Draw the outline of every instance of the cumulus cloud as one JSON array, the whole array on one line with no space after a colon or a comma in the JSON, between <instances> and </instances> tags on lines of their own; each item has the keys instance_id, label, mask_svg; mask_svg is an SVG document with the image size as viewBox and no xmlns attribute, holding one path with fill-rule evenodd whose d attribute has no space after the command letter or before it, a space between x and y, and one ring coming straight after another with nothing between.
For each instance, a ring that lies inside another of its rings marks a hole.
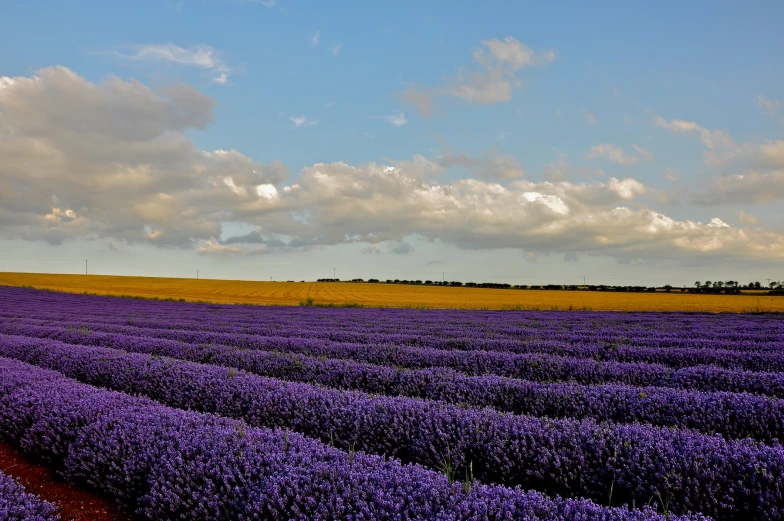
<instances>
[{"instance_id":1,"label":"cumulus cloud","mask_svg":"<svg viewBox=\"0 0 784 521\"><path fill-rule=\"evenodd\" d=\"M582 254L607 254L622 258L673 258L714 255L768 260L784 258L784 237L771 232L733 228L715 216L704 222L674 219L640 204L640 198L651 191L636 180L611 178L603 183L585 183L516 181L507 186L469 178L443 184L417 174L411 176L405 167L391 167L374 163L358 166L341 163L315 164L304 169L296 185L281 192L281 200L260 211L266 227L289 236L312 237L321 244L352 242L380 243L384 241L402 241L406 235L418 235L430 240L439 240L467 248L516 248L531 252L554 252ZM308 224L288 218L292 212L307 208Z\"/></svg>"},{"instance_id":2,"label":"cumulus cloud","mask_svg":"<svg viewBox=\"0 0 784 521\"><path fill-rule=\"evenodd\" d=\"M597 121L594 115L586 109L583 109L583 115L587 123L593 125L597 123Z\"/></svg>"},{"instance_id":3,"label":"cumulus cloud","mask_svg":"<svg viewBox=\"0 0 784 521\"><path fill-rule=\"evenodd\" d=\"M339 43L335 43L329 47L329 50L332 55L335 56L342 50L343 44Z\"/></svg>"},{"instance_id":4,"label":"cumulus cloud","mask_svg":"<svg viewBox=\"0 0 784 521\"><path fill-rule=\"evenodd\" d=\"M462 69L442 87L423 89L414 85L401 93L401 99L416 106L420 116L426 119L432 117L435 97L441 97L457 99L474 104L495 104L509 101L513 95L514 91L522 87L522 80L516 76L518 71L525 67L548 64L557 58L557 52L553 50L538 52L509 35L502 40L496 39L482 41L482 47L473 50L474 69L467 71Z\"/></svg>"},{"instance_id":5,"label":"cumulus cloud","mask_svg":"<svg viewBox=\"0 0 784 521\"><path fill-rule=\"evenodd\" d=\"M315 47L320 45L320 31L317 30L312 36L310 40L311 45Z\"/></svg>"},{"instance_id":6,"label":"cumulus cloud","mask_svg":"<svg viewBox=\"0 0 784 521\"><path fill-rule=\"evenodd\" d=\"M227 84L232 69L225 62L220 52L208 45L197 45L190 48L184 48L172 43L135 45L113 52L116 56L133 61L169 63L185 66L193 66L210 71L213 75L212 81L219 84Z\"/></svg>"},{"instance_id":7,"label":"cumulus cloud","mask_svg":"<svg viewBox=\"0 0 784 521\"><path fill-rule=\"evenodd\" d=\"M530 181L502 173L519 169L514 160L498 154L494 162L506 185L486 177L442 181L440 174L448 168L442 161L414 155L410 160L352 165L340 162L319 163L303 168L295 179L286 182L286 168L278 162L263 165L235 150L201 150L184 134L190 128L203 128L211 123L213 100L184 85L154 90L136 81L110 77L92 84L65 67L44 68L30 77L1 78L0 83L0 237L56 243L76 239L102 238L122 245L143 243L166 247L185 247L204 255L257 255L283 248L291 249L350 243L385 245L386 252L402 254L410 250L405 238L414 236L467 248L513 248L532 254L554 252L566 255L611 255L618 259L643 258L738 258L779 262L784 259L784 236L761 229L729 226L719 216L707 215L702 221L673 219L647 206L652 190L636 180L612 178L590 183ZM254 232L222 239L222 222L247 223ZM503 55L503 60L516 64L522 59Z\"/></svg>"},{"instance_id":8,"label":"cumulus cloud","mask_svg":"<svg viewBox=\"0 0 784 521\"><path fill-rule=\"evenodd\" d=\"M279 182L285 174L285 167L278 163L265 166L234 150L202 151L184 135L188 128L204 128L212 122L213 100L184 85L153 89L135 81L110 76L99 83L92 83L63 66L38 70L32 77L0 78L0 232L6 238L42 240L55 244L77 237L98 237L136 243L143 242L166 246L189 246L219 236L221 216L227 198L260 199L253 190L259 185Z\"/></svg>"},{"instance_id":9,"label":"cumulus cloud","mask_svg":"<svg viewBox=\"0 0 784 521\"><path fill-rule=\"evenodd\" d=\"M713 204L733 202L748 203L769 202L784 199L784 140L771 140L761 143L737 143L726 130L718 130L705 128L694 122L677 119L668 121L660 116L655 116L654 123L675 133L698 135L701 143L705 148L704 155L705 164L717 172L710 187L706 190L702 190L695 198L698 203Z\"/></svg>"},{"instance_id":10,"label":"cumulus cloud","mask_svg":"<svg viewBox=\"0 0 784 521\"><path fill-rule=\"evenodd\" d=\"M605 158L615 163L628 166L647 161L652 161L654 158L653 154L643 147L635 144L631 146L635 150L636 154L629 154L623 151L620 147L610 144L600 144L592 147L587 157L588 159Z\"/></svg>"},{"instance_id":11,"label":"cumulus cloud","mask_svg":"<svg viewBox=\"0 0 784 521\"><path fill-rule=\"evenodd\" d=\"M694 198L697 202L705 204L734 203L768 203L784 199L784 170L764 172L749 170L741 174L724 174L715 177L709 188Z\"/></svg>"},{"instance_id":12,"label":"cumulus cloud","mask_svg":"<svg viewBox=\"0 0 784 521\"><path fill-rule=\"evenodd\" d=\"M697 134L705 147L712 150L717 148L733 146L734 142L729 134L726 130L710 130L703 127L694 122L679 119L675 119L668 121L660 116L655 116L654 121L655 124L668 130L675 133L690 134Z\"/></svg>"}]
</instances>

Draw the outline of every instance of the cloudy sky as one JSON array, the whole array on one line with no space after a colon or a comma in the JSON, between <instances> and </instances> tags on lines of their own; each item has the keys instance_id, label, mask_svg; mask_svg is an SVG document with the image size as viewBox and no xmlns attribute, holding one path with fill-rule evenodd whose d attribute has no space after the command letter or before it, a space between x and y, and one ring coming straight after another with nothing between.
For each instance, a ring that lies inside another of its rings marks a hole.
<instances>
[{"instance_id":1,"label":"cloudy sky","mask_svg":"<svg viewBox=\"0 0 784 521\"><path fill-rule=\"evenodd\" d=\"M132 2L4 0L0 6L0 271L81 272L87 257L91 273L174 276L268 280L310 280L337 272L338 278L408 278L543 284L550 283L693 284L694 280L780 280L784 272L784 2L673 2L533 3L489 1L309 2L302 0L156 0Z\"/></svg>"}]
</instances>

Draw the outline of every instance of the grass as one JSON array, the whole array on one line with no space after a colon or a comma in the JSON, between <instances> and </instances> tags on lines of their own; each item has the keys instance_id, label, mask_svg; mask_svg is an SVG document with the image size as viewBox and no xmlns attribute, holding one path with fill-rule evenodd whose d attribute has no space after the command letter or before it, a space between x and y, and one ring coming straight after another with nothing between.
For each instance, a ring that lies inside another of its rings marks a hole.
<instances>
[{"instance_id":1,"label":"grass","mask_svg":"<svg viewBox=\"0 0 784 521\"><path fill-rule=\"evenodd\" d=\"M0 272L0 285L25 286L59 291L162 300L254 305L280 305L328 307L392 307L422 309L439 308L497 310L584 310L746 312L784 312L784 298L757 294L718 295L668 293L623 293L575 291L525 290L356 283L277 282L112 276L17 273Z\"/></svg>"}]
</instances>

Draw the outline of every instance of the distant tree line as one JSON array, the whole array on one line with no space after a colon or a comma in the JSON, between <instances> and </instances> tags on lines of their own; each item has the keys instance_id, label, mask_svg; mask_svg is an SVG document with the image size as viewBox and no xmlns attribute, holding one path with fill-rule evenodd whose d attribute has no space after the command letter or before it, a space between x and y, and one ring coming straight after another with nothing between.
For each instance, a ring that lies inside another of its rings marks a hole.
<instances>
[{"instance_id":1,"label":"distant tree line","mask_svg":"<svg viewBox=\"0 0 784 521\"><path fill-rule=\"evenodd\" d=\"M355 278L348 281L354 283L376 283L460 287L506 289L593 291L620 292L631 292L638 293L663 291L668 292L716 294L740 294L741 290L768 290L769 295L784 295L784 281L779 282L773 281L766 286L758 282L750 282L744 285L736 281L696 281L693 287L685 287L678 288L671 285L657 286L590 285L562 285L558 284L536 285L514 285L506 283L472 282L426 280L388 279L384 281L374 278L367 279ZM340 282L339 278L318 278L316 282Z\"/></svg>"}]
</instances>

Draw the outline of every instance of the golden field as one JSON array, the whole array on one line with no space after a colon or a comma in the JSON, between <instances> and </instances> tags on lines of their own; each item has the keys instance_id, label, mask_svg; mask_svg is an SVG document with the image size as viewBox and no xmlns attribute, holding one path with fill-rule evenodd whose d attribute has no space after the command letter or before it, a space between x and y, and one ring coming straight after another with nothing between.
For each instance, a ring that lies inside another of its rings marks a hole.
<instances>
[{"instance_id":1,"label":"golden field","mask_svg":"<svg viewBox=\"0 0 784 521\"><path fill-rule=\"evenodd\" d=\"M624 293L577 291L523 290L356 283L277 282L116 276L16 273L0 272L0 285L29 286L67 292L159 298L168 298L221 303L249 303L263 305L298 305L301 301L310 297L317 305L354 303L367 306L487 309L518 309L565 310L572 309L642 311L702 311L711 312L784 311L784 298L767 296L762 294L728 295L710 295L667 293Z\"/></svg>"}]
</instances>

